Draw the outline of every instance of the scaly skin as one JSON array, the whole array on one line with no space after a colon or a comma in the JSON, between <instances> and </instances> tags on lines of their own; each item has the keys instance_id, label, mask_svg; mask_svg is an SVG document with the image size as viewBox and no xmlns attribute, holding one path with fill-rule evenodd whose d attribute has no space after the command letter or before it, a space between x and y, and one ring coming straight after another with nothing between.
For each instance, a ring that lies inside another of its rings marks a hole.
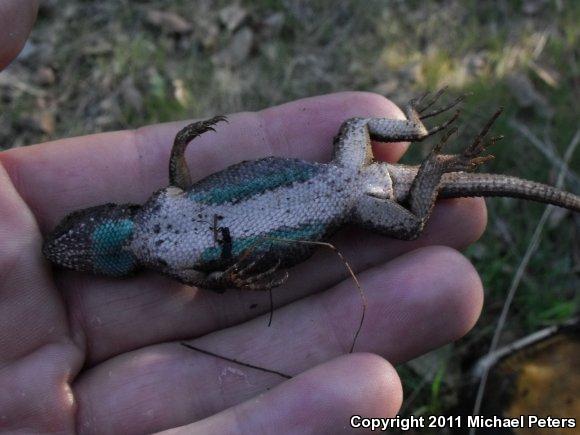
<instances>
[{"instance_id":1,"label":"scaly skin","mask_svg":"<svg viewBox=\"0 0 580 435\"><path fill-rule=\"evenodd\" d=\"M46 240L43 251L52 262L68 268L113 276L126 276L143 267L155 270L187 284L218 291L228 288L269 289L283 283L287 276L286 268L305 260L313 253L313 245L291 242L295 240L323 241L344 224L354 224L378 233L406 240L418 238L438 197L489 196L509 196L550 203L580 212L580 197L546 185L503 175L467 173L493 157L481 154L500 137L484 140L500 111L496 112L473 142L459 155L441 155L442 147L455 130L450 128L419 167L373 162L370 139L386 142L419 141L445 128L457 118L457 113L443 124L428 131L421 120L451 109L459 100L445 107L426 113L442 92L420 108L421 102L411 101L405 110L407 120L375 118L352 118L344 122L337 136L332 160L325 164L275 157L242 162L193 184L183 155L189 142L226 119L221 116L189 125L177 133L169 164L170 186L155 193L143 206L106 204L70 214Z\"/></svg>"}]
</instances>

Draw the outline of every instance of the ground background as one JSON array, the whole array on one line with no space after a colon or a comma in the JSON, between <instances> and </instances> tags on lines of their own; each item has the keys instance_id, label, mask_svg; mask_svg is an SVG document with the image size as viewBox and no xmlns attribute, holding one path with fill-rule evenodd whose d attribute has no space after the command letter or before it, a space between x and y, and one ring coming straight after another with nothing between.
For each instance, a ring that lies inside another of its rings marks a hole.
<instances>
[{"instance_id":1,"label":"ground background","mask_svg":"<svg viewBox=\"0 0 580 435\"><path fill-rule=\"evenodd\" d=\"M312 1L266 0L233 2L201 0L68 2L47 0L42 3L37 24L21 56L0 77L0 148L16 147L63 137L135 127L157 122L262 108L303 97L343 90L379 91L401 105L414 95L449 84L451 95L472 92L463 115L461 138L481 124L499 105L507 109L494 130L507 136L494 152L497 158L488 169L552 183L556 182L560 160L578 130L580 86L580 2L572 0L470 1ZM510 200L488 200L491 219L486 235L466 252L483 277L487 297L482 317L475 329L463 340L400 368L406 391L404 412L416 415L449 412L462 400L458 393L467 383L466 373L473 361L486 352L510 283L544 208L540 205ZM569 213L558 210L549 218L538 249L529 265L517 293L500 342L505 343L544 326L565 320L577 313L580 284L580 221ZM575 153L570 164L572 171L566 182L567 189L579 192L580 151ZM406 159L416 161L427 149L418 145Z\"/></svg>"}]
</instances>

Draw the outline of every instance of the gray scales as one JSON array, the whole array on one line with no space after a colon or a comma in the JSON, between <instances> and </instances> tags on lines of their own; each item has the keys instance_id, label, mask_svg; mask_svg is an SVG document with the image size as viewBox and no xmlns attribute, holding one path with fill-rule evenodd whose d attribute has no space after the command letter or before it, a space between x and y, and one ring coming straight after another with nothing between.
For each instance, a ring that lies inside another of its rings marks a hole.
<instances>
[{"instance_id":1,"label":"gray scales","mask_svg":"<svg viewBox=\"0 0 580 435\"><path fill-rule=\"evenodd\" d=\"M286 269L311 257L317 246L293 241L324 241L343 225L351 224L398 239L412 240L420 235L438 197L501 196L515 197L552 204L580 212L580 197L547 185L500 174L478 174L470 172L493 157L482 153L500 137L486 138L491 126L502 110L496 112L469 146L459 155L442 154L442 147L456 129L448 127L458 116L458 110L446 123L428 130L423 123L424 119L451 110L461 99L446 106L428 111L441 95L441 90L428 102L413 99L405 108L406 120L378 118L350 118L343 123L334 141L334 153L330 163L314 163L296 159L272 157L238 163L195 183L191 179L184 155L187 145L196 137L209 131L226 118L221 116L188 125L176 135L169 163L169 186L154 193L144 205L124 204L106 204L77 211L66 217L46 239L43 248L44 255L54 263L65 268L116 277L128 276L143 268L152 269L186 284L220 292L228 288L267 290L282 284L289 276ZM446 129L440 141L418 167L373 161L371 139L382 142L419 141Z\"/></svg>"}]
</instances>

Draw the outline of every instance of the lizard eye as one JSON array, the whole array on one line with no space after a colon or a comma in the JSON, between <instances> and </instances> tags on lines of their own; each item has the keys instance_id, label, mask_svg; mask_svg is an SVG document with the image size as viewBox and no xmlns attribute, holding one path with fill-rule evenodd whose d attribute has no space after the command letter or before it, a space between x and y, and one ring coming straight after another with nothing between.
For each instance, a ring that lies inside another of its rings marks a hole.
<instances>
[{"instance_id":1,"label":"lizard eye","mask_svg":"<svg viewBox=\"0 0 580 435\"><path fill-rule=\"evenodd\" d=\"M80 271L86 271L113 276L125 275L135 268L135 261L134 257L127 247L132 238L134 225L133 216L139 206L129 205L105 204L72 213L65 218L47 238L43 247L43 254L54 263L63 267Z\"/></svg>"}]
</instances>

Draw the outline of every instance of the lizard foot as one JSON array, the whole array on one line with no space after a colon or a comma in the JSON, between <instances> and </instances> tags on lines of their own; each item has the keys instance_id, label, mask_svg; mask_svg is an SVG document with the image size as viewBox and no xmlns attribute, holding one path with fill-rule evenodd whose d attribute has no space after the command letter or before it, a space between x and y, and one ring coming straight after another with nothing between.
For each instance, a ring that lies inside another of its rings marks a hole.
<instances>
[{"instance_id":1,"label":"lizard foot","mask_svg":"<svg viewBox=\"0 0 580 435\"><path fill-rule=\"evenodd\" d=\"M268 260L265 253L256 259L250 261L242 257L242 259L224 271L225 278L237 288L247 290L269 290L282 284L288 279L288 271L279 272L279 268L281 261L279 258L272 266L263 271L264 260Z\"/></svg>"},{"instance_id":2,"label":"lizard foot","mask_svg":"<svg viewBox=\"0 0 580 435\"><path fill-rule=\"evenodd\" d=\"M436 108L430 112L427 112L427 109L431 108L447 90L449 86L445 86L435 93L435 94L430 100L423 103L426 98L432 93L428 91L424 94L417 100L412 100L415 108L418 114L420 115L419 118L423 120L430 117L435 116L448 110L456 106L466 98L467 94L463 94L458 97L453 101L445 106Z\"/></svg>"},{"instance_id":3,"label":"lizard foot","mask_svg":"<svg viewBox=\"0 0 580 435\"><path fill-rule=\"evenodd\" d=\"M458 105L465 97L465 95L460 96L450 103L442 107L436 108L430 112L426 111L433 106L446 91L448 87L444 87L437 92L429 101L425 101L431 92L427 92L417 99L412 99L408 104L408 110L412 112L415 118L422 121L427 118L438 115L451 109ZM456 110L453 116L442 124L435 126L428 130L426 136L430 136L446 128L457 119L460 113L460 110Z\"/></svg>"},{"instance_id":4,"label":"lizard foot","mask_svg":"<svg viewBox=\"0 0 580 435\"><path fill-rule=\"evenodd\" d=\"M482 164L494 158L492 154L481 155L489 146L493 146L497 141L501 140L504 136L496 136L491 138L487 141L484 140L492 125L501 113L503 109L499 109L493 115L473 141L461 154L455 155L443 155L439 156L445 161L446 168L446 172L472 171ZM438 152L450 135L449 133L434 149Z\"/></svg>"},{"instance_id":5,"label":"lizard foot","mask_svg":"<svg viewBox=\"0 0 580 435\"><path fill-rule=\"evenodd\" d=\"M182 153L185 149L185 146L192 140L206 132L215 130L214 126L220 122L228 122L227 118L222 115L218 115L209 119L196 122L190 124L181 129L176 135L174 142Z\"/></svg>"}]
</instances>

